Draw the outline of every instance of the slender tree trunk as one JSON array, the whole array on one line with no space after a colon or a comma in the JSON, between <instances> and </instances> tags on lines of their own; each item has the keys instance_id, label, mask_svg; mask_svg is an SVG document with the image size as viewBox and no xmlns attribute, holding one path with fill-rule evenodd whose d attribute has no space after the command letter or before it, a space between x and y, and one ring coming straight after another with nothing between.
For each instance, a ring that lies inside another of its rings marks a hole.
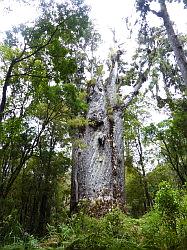
<instances>
[{"instance_id":1,"label":"slender tree trunk","mask_svg":"<svg viewBox=\"0 0 187 250\"><path fill-rule=\"evenodd\" d=\"M165 2L165 0L160 0L160 11L158 12L151 10L152 12L163 19L167 34L169 42L174 52L176 59L176 61L178 65L182 75L184 82L187 88L187 60L182 46L177 35L175 33L172 22L171 22L167 9Z\"/></svg>"},{"instance_id":2,"label":"slender tree trunk","mask_svg":"<svg viewBox=\"0 0 187 250\"><path fill-rule=\"evenodd\" d=\"M14 60L13 59L8 69L5 79L2 91L2 96L0 104L0 124L2 121L4 116L4 112L6 107L7 97L7 90L10 83L12 71L16 61Z\"/></svg>"},{"instance_id":3,"label":"slender tree trunk","mask_svg":"<svg viewBox=\"0 0 187 250\"><path fill-rule=\"evenodd\" d=\"M139 156L139 160L141 167L142 174L141 179L142 177L142 183L144 190L146 201L146 203L144 207L145 207L145 211L148 211L153 205L153 203L149 192L148 185L146 178L146 175L144 163L143 150L140 136L140 132L138 130L138 138L137 147Z\"/></svg>"}]
</instances>

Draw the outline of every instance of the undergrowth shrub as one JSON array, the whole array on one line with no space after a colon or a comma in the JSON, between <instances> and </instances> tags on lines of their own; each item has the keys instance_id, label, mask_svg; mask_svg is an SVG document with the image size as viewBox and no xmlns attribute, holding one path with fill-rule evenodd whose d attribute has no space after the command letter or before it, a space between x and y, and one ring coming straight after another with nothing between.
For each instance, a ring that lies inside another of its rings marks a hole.
<instances>
[{"instance_id":1,"label":"undergrowth shrub","mask_svg":"<svg viewBox=\"0 0 187 250\"><path fill-rule=\"evenodd\" d=\"M176 190L174 190L168 183L164 182L160 185L160 188L156 196L154 208L140 219L135 219L125 214L119 209L116 208L104 216L98 219L84 214L83 212L78 214L73 215L67 224L62 224L56 228L51 228L50 239L57 242L57 246L62 247L62 249L70 250L79 249L81 250L90 249L106 250L104 249L141 250L145 249L154 250L182 250L187 249L187 195L181 194Z\"/></svg>"},{"instance_id":2,"label":"undergrowth shrub","mask_svg":"<svg viewBox=\"0 0 187 250\"><path fill-rule=\"evenodd\" d=\"M114 210L99 219L98 218L90 217L82 213L73 216L70 221L68 225L63 224L57 228L54 233L54 229L51 230L50 237L51 239L55 239L59 246L63 246L63 248L68 250L73 249L82 249L80 250L89 249L123 249L134 250L139 249L143 249L138 246L139 230L138 220L128 217L118 209L114 209ZM44 244L47 242L45 240Z\"/></svg>"},{"instance_id":3,"label":"undergrowth shrub","mask_svg":"<svg viewBox=\"0 0 187 250\"><path fill-rule=\"evenodd\" d=\"M19 243L20 239L22 235L22 228L19 222L18 223L17 212L15 209L11 214L6 216L1 220L0 227L0 244L6 244L6 243L10 244L14 244Z\"/></svg>"},{"instance_id":4,"label":"undergrowth shrub","mask_svg":"<svg viewBox=\"0 0 187 250\"><path fill-rule=\"evenodd\" d=\"M162 182L160 185L160 188L156 195L154 209L140 219L141 230L142 240L141 245L148 249L186 249L187 247L186 241L187 233L187 220L186 222L187 217L186 198L182 200L179 191L174 189L166 182Z\"/></svg>"},{"instance_id":5,"label":"undergrowth shrub","mask_svg":"<svg viewBox=\"0 0 187 250\"><path fill-rule=\"evenodd\" d=\"M38 240L32 235L27 235L24 239L24 236L21 240L19 237L16 242L12 243L10 242L9 244L5 244L1 246L0 247L1 250L39 250L38 245L39 247L38 242Z\"/></svg>"},{"instance_id":6,"label":"undergrowth shrub","mask_svg":"<svg viewBox=\"0 0 187 250\"><path fill-rule=\"evenodd\" d=\"M182 250L184 248L182 248L184 245L187 250L187 196L186 192L183 196L181 203L180 210L181 216L179 221L178 219L177 230L180 239L180 243L182 247L178 249Z\"/></svg>"},{"instance_id":7,"label":"undergrowth shrub","mask_svg":"<svg viewBox=\"0 0 187 250\"><path fill-rule=\"evenodd\" d=\"M168 226L163 223L163 219L157 211L153 211L141 218L141 226L142 246L148 249L170 249L170 247L177 247L179 242L176 232L167 227Z\"/></svg>"},{"instance_id":8,"label":"undergrowth shrub","mask_svg":"<svg viewBox=\"0 0 187 250\"><path fill-rule=\"evenodd\" d=\"M174 190L168 183L164 182L160 186L160 188L156 195L154 208L140 219L135 219L123 213L120 209L116 208L104 216L99 218L90 217L82 212L75 214L64 223L57 226L48 225L48 233L46 237L38 243L32 235L29 235L19 243L15 241L14 245L4 246L3 250L41 249L50 250L54 249L63 250L95 250L106 250L104 249L114 250L183 250L187 249L187 195L185 191L181 192Z\"/></svg>"}]
</instances>

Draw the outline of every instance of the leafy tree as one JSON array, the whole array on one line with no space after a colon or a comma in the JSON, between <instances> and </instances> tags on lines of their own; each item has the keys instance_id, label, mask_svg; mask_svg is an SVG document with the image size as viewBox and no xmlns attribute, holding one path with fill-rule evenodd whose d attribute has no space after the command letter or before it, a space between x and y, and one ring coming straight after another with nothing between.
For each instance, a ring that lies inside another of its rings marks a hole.
<instances>
[{"instance_id":1,"label":"leafy tree","mask_svg":"<svg viewBox=\"0 0 187 250\"><path fill-rule=\"evenodd\" d=\"M126 204L128 213L130 213L133 217L137 218L143 215L147 209L146 206L146 200L144 191L144 187L142 183L142 176L140 172L135 167L131 166L129 166L127 162L127 157L125 162L126 170Z\"/></svg>"},{"instance_id":2,"label":"leafy tree","mask_svg":"<svg viewBox=\"0 0 187 250\"><path fill-rule=\"evenodd\" d=\"M70 143L69 134L73 132L69 122L79 113L84 113L87 108L84 91L81 87L81 82L84 77L84 68L83 49L87 49L91 39L93 44L96 41L92 39L92 26L88 17L88 8L80 1L74 1L71 6L67 3L57 4L53 2L41 3L41 14L33 27L21 26L8 32L5 40L0 49L1 53L1 88L2 92L0 106L0 152L1 158L0 162L1 218L2 228L7 223L6 218L14 211L21 214L18 220L27 231L41 234L45 231L46 225L50 220L51 214L54 204L54 197L59 177L68 169L70 162L67 150ZM6 232L2 231L2 237ZM11 200L12 195L16 198ZM9 206L6 204L11 201ZM79 82L79 86L75 83Z\"/></svg>"},{"instance_id":3,"label":"leafy tree","mask_svg":"<svg viewBox=\"0 0 187 250\"><path fill-rule=\"evenodd\" d=\"M127 170L126 173L126 187L127 205L134 206L133 213L135 216L141 215L150 209L152 205L152 201L149 190L148 185L146 169L147 164L151 165L152 157L153 157L146 146L143 137L144 124L149 117L149 113L146 109L145 105L149 105L149 99L144 96L139 96L131 105L125 112L124 126L125 132L124 136L125 146L125 166ZM138 192L134 191L138 188Z\"/></svg>"},{"instance_id":4,"label":"leafy tree","mask_svg":"<svg viewBox=\"0 0 187 250\"><path fill-rule=\"evenodd\" d=\"M183 129L181 132L180 122L178 127L177 122L178 124L177 119L174 115L174 119L170 119L162 122L158 124L158 126L153 125L153 124L148 127L147 127L146 131L148 135L152 142L159 142L161 147L161 152L164 156L166 160L166 162L170 164L171 169L176 173L181 184L184 185L186 181L186 138L184 137L184 133Z\"/></svg>"},{"instance_id":5,"label":"leafy tree","mask_svg":"<svg viewBox=\"0 0 187 250\"><path fill-rule=\"evenodd\" d=\"M164 163L160 163L160 164L156 166L153 170L148 173L147 172L147 177L150 194L153 200L155 200L155 196L157 192L159 189L159 184L163 181L165 181L169 183L172 187L176 188L178 180L177 181L177 176L173 170L171 168L169 164L167 165Z\"/></svg>"}]
</instances>

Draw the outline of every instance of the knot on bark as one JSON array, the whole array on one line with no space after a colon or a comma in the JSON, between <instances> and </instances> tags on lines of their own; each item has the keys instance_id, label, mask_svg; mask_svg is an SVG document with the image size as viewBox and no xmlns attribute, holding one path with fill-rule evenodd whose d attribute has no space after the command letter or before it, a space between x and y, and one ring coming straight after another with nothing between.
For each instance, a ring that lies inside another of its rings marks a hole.
<instances>
[{"instance_id":1,"label":"knot on bark","mask_svg":"<svg viewBox=\"0 0 187 250\"><path fill-rule=\"evenodd\" d=\"M98 140L99 146L104 147L106 138L106 135L101 132L99 135Z\"/></svg>"},{"instance_id":2,"label":"knot on bark","mask_svg":"<svg viewBox=\"0 0 187 250\"><path fill-rule=\"evenodd\" d=\"M93 130L97 130L99 127L104 125L104 121L102 120L96 119L98 118L92 117L94 118L89 119L89 126L93 128L95 129Z\"/></svg>"}]
</instances>

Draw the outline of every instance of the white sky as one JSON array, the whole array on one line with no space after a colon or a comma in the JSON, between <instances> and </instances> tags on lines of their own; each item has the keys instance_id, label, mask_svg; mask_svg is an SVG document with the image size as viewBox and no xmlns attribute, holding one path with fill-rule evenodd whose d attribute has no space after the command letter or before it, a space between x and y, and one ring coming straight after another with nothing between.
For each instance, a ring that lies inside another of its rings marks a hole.
<instances>
[{"instance_id":1,"label":"white sky","mask_svg":"<svg viewBox=\"0 0 187 250\"><path fill-rule=\"evenodd\" d=\"M135 0L85 0L86 3L91 6L91 17L94 21L98 30L102 35L103 40L105 44L105 48L112 46L112 33L110 30L111 28L116 30L117 38L120 42L124 42L129 35L127 31L124 19L125 17L129 17L133 24L136 17L134 4ZM16 25L27 21L31 21L35 18L36 10L27 5L20 4L13 0L0 0L0 32L9 29L12 25ZM182 4L172 3L174 4L169 4L169 11L172 19L177 25L177 29L180 31L187 32L187 22L186 18L187 10L184 10ZM159 19L152 14L151 16L151 20L154 24L158 25L160 24ZM10 5L13 10L9 12L5 10L5 7ZM157 8L158 5L154 3L152 8Z\"/></svg>"},{"instance_id":2,"label":"white sky","mask_svg":"<svg viewBox=\"0 0 187 250\"><path fill-rule=\"evenodd\" d=\"M135 21L137 16L135 10L135 0L86 0L86 3L92 7L91 16L95 21L96 26L102 35L103 40L104 44L103 49L107 51L109 47L113 45L112 38L112 33L109 28L116 29L117 39L120 43L126 42L126 45L131 47L134 45L134 41L129 39L129 33L127 30L124 18L128 17L132 24L132 26ZM182 4L172 3L174 4L169 4L168 8L171 18L176 24L176 29L180 32L187 32L187 19L186 21L187 10L184 10ZM162 24L161 20L153 14L150 14L150 19L154 26ZM152 3L152 9L159 10L159 5L156 3ZM133 30L134 31L135 27Z\"/></svg>"}]
</instances>

